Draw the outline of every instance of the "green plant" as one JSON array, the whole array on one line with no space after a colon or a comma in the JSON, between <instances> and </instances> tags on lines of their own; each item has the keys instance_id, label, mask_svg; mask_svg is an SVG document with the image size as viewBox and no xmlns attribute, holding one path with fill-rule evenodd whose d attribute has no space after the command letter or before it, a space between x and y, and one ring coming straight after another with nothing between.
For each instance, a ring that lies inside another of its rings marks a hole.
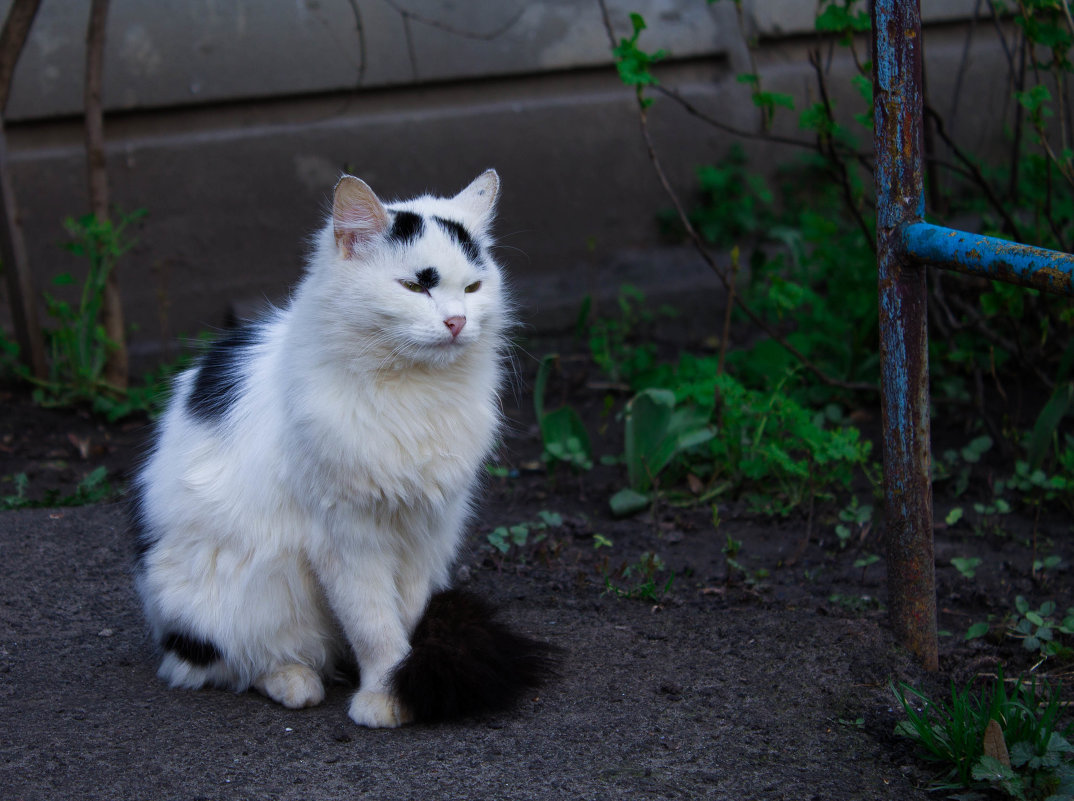
<instances>
[{"instance_id":1,"label":"green plant","mask_svg":"<svg viewBox=\"0 0 1074 801\"><path fill-rule=\"evenodd\" d=\"M576 470L590 470L593 464L591 446L587 431L577 412L569 406L563 406L549 412L545 409L545 399L549 377L558 356L550 353L541 360L535 382L534 405L544 448L544 459L550 465L565 464Z\"/></svg>"},{"instance_id":2,"label":"green plant","mask_svg":"<svg viewBox=\"0 0 1074 801\"><path fill-rule=\"evenodd\" d=\"M623 566L613 573L605 571L604 575L605 591L618 597L657 602L669 594L676 576L672 571L664 581L659 580L659 574L666 570L666 566L662 558L654 552L644 552L636 562Z\"/></svg>"},{"instance_id":3,"label":"green plant","mask_svg":"<svg viewBox=\"0 0 1074 801\"><path fill-rule=\"evenodd\" d=\"M838 490L848 490L858 470L867 470L871 443L862 440L857 428L819 425L815 416L778 388L768 392L751 391L733 377L725 374L713 377L714 395L721 400L716 415L718 434L710 443L712 480L723 480L746 495L753 510L784 516L807 500L832 499Z\"/></svg>"},{"instance_id":4,"label":"green plant","mask_svg":"<svg viewBox=\"0 0 1074 801\"><path fill-rule=\"evenodd\" d=\"M146 213L140 210L120 217L118 223L99 219L94 215L66 219L64 225L71 238L66 247L71 253L87 258L88 266L76 305L45 292L46 309L57 325L46 332L49 354L49 377L43 381L36 381L35 399L43 405L68 405L81 402L107 405L109 399L123 396L124 388L107 385L104 379L104 369L109 352L118 346L106 334L100 319L107 279L119 259L135 243L125 237L127 227ZM71 275L64 272L53 280L54 286L68 286L76 283Z\"/></svg>"},{"instance_id":5,"label":"green plant","mask_svg":"<svg viewBox=\"0 0 1074 801\"><path fill-rule=\"evenodd\" d=\"M1053 554L1042 558L1033 559L1032 574L1036 576L1047 571L1056 571L1065 569L1066 565L1061 556Z\"/></svg>"},{"instance_id":6,"label":"green plant","mask_svg":"<svg viewBox=\"0 0 1074 801\"><path fill-rule=\"evenodd\" d=\"M1016 460L1014 472L1006 481L1007 487L1020 493L1020 500L1029 507L1039 509L1057 502L1070 512L1074 512L1074 469L1074 457L1074 437L1065 434L1064 439L1065 447L1057 451L1056 466L1059 471L1049 476L1041 467L1033 468L1028 460Z\"/></svg>"},{"instance_id":7,"label":"green plant","mask_svg":"<svg viewBox=\"0 0 1074 801\"><path fill-rule=\"evenodd\" d=\"M1059 640L1059 635L1074 635L1074 607L1068 609L1065 617L1061 619L1054 618L1058 607L1054 601L1045 601L1035 610L1024 596L1018 595L1015 600L1015 611L1011 616L1008 631L1009 636L1021 640L1022 646L1025 650L1039 654L1044 657L1055 656L1068 657L1074 655L1074 650Z\"/></svg>"},{"instance_id":8,"label":"green plant","mask_svg":"<svg viewBox=\"0 0 1074 801\"><path fill-rule=\"evenodd\" d=\"M24 508L41 508L79 506L102 502L114 496L116 491L109 480L106 467L98 466L81 479L71 494L64 495L55 490L48 491L39 498L31 498L29 494L30 484L28 476L24 473L16 474L12 479L15 493L0 496L0 510L8 510Z\"/></svg>"},{"instance_id":9,"label":"green plant","mask_svg":"<svg viewBox=\"0 0 1074 801\"><path fill-rule=\"evenodd\" d=\"M726 582L730 584L740 579L748 585L756 585L769 577L770 573L766 568L759 568L751 570L740 560L742 541L734 538L731 534L727 532L722 550L726 567ZM711 513L714 530L718 533L721 525L721 521L717 504L713 504Z\"/></svg>"},{"instance_id":10,"label":"green plant","mask_svg":"<svg viewBox=\"0 0 1074 801\"><path fill-rule=\"evenodd\" d=\"M914 740L922 759L935 765L941 772L932 787L936 790L998 791L1016 799L1068 799L1074 796L1074 752L1069 743L1072 724L1060 725L1061 706L1057 692L1044 681L1018 679L1010 691L1001 672L982 693L974 693L970 686L959 688L952 684L950 702L934 702L921 692L904 683L892 683L891 688L906 717L896 725L895 733Z\"/></svg>"},{"instance_id":11,"label":"green plant","mask_svg":"<svg viewBox=\"0 0 1074 801\"><path fill-rule=\"evenodd\" d=\"M861 137L872 125L871 64L859 54L861 38L871 25L864 0L821 0L815 20L818 41L838 42L859 69L850 82L868 109L836 109L834 98L854 95L830 91L829 57L818 47L809 54L816 81L815 100L800 107L793 97L767 90L755 62L738 78L763 116L760 130L734 131L743 137L785 142L787 137L771 135L770 122L779 115L797 115L804 156L782 174L778 189L752 172L737 146L716 164L698 168L699 203L692 211L674 197L676 226L701 250L753 245L749 283L736 287L741 315L771 335L749 348L728 353L727 367L744 386L768 391L778 387L806 407L829 400L846 401L848 387L877 384L876 290L872 277L874 228L868 160L861 158ZM1068 7L1053 0L996 0L995 13L1009 12L1033 58L1009 61L1008 86L1017 87L1006 123L1013 138L1006 163L991 166L963 150L948 132L936 110L926 107L926 125L953 155L955 181L939 168L929 174L930 208L940 215L976 215L981 231L1069 252L1074 236L1074 156L1065 126L1053 124L1066 113L1064 96L1074 67ZM1054 391L1025 442L1031 474L1043 467L1052 484L1032 488L1030 502L1074 504L1069 489L1074 483L1074 454L1060 464L1061 421L1074 407L1074 384L1070 380L1074 313L1061 299L996 282L973 285L950 273L938 273L930 283L937 333L929 343L937 415L953 404L975 404L978 414L987 414L983 386L994 384L1006 403L1005 385L1028 371ZM647 25L637 16L628 47L614 50L623 80L638 89L655 86L654 94L685 107L697 119L727 129L724 123L710 119L675 90L659 84L651 70L654 59L639 58L639 37ZM937 462L937 480L961 494L982 451L971 450ZM981 506L979 530L995 529L1004 510L999 502ZM1014 432L1005 418L1014 411L1008 402L1003 423L989 428ZM650 113L646 96L640 113L644 134ZM659 171L659 158L650 139L647 143ZM1008 33L995 28L1009 52ZM733 2L742 24L741 3ZM1055 465L1042 464L1051 452ZM749 55L752 43L743 25Z\"/></svg>"},{"instance_id":12,"label":"green plant","mask_svg":"<svg viewBox=\"0 0 1074 801\"><path fill-rule=\"evenodd\" d=\"M588 346L591 354L598 367L614 382L625 382L632 385L635 380L653 368L656 363L656 346L646 339L647 328L655 321L657 315L646 306L644 293L634 285L624 284L620 286L616 302L616 314L599 316L589 324ZM675 314L673 310L661 307L659 314L665 317Z\"/></svg>"},{"instance_id":13,"label":"green plant","mask_svg":"<svg viewBox=\"0 0 1074 801\"><path fill-rule=\"evenodd\" d=\"M933 482L943 482L954 479L951 491L954 496L961 496L968 487L973 466L979 463L984 454L991 450L993 441L991 437L984 435L973 439L965 446L960 449L945 449L932 464Z\"/></svg>"},{"instance_id":14,"label":"green plant","mask_svg":"<svg viewBox=\"0 0 1074 801\"><path fill-rule=\"evenodd\" d=\"M710 411L688 404L678 404L674 392L668 389L651 388L642 391L629 401L625 410L625 462L628 474L629 488L614 495L609 502L615 514L629 514L647 506L658 486L660 473L678 456L709 441L715 434L708 423Z\"/></svg>"},{"instance_id":15,"label":"green plant","mask_svg":"<svg viewBox=\"0 0 1074 801\"><path fill-rule=\"evenodd\" d=\"M14 493L2 496L0 496L0 508L7 510L21 508L32 505L32 501L27 496L27 492L29 484L28 476L24 473L19 473L14 476L12 480L14 485Z\"/></svg>"},{"instance_id":16,"label":"green plant","mask_svg":"<svg viewBox=\"0 0 1074 801\"><path fill-rule=\"evenodd\" d=\"M548 530L558 528L563 525L563 519L560 514L546 510L540 510L538 514L538 520L526 521L508 526L499 526L493 529L487 536L487 540L496 550L505 555L509 553L513 546L520 548L540 542L546 538Z\"/></svg>"},{"instance_id":17,"label":"green plant","mask_svg":"<svg viewBox=\"0 0 1074 801\"><path fill-rule=\"evenodd\" d=\"M661 50L651 53L641 50L637 45L641 33L647 26L644 19L640 14L632 13L630 19L633 30L632 36L628 39L621 39L618 45L613 48L613 52L620 77L624 84L635 87L639 102L643 108L651 104L651 99L644 97L644 88L659 83L651 72L651 66L666 56L665 51Z\"/></svg>"},{"instance_id":18,"label":"green plant","mask_svg":"<svg viewBox=\"0 0 1074 801\"><path fill-rule=\"evenodd\" d=\"M982 559L977 557L952 557L950 562L965 579L972 580L975 576L976 569L982 563Z\"/></svg>"},{"instance_id":19,"label":"green plant","mask_svg":"<svg viewBox=\"0 0 1074 801\"><path fill-rule=\"evenodd\" d=\"M828 596L828 601L852 613L858 616L870 611L877 611L883 609L883 606L879 599L869 595L846 595L838 593L834 593Z\"/></svg>"},{"instance_id":20,"label":"green plant","mask_svg":"<svg viewBox=\"0 0 1074 801\"><path fill-rule=\"evenodd\" d=\"M841 549L847 547L855 536L862 542L867 537L872 525L874 510L872 505L860 503L858 497L854 495L843 509L839 512L838 517L841 522L835 526L835 532Z\"/></svg>"}]
</instances>

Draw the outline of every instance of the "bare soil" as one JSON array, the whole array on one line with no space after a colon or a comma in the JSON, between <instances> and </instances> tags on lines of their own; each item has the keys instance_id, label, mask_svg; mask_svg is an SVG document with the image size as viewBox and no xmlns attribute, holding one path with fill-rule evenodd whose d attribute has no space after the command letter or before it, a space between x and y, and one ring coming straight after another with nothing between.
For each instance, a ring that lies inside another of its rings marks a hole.
<instances>
[{"instance_id":1,"label":"bare soil","mask_svg":"<svg viewBox=\"0 0 1074 801\"><path fill-rule=\"evenodd\" d=\"M363 731L346 719L347 686L333 686L325 703L313 710L287 711L257 694L170 691L154 677L154 657L128 580L132 546L119 496L88 506L57 507L90 471L103 464L119 492L149 436L147 420L108 425L84 412L39 409L20 389L0 390L0 497L15 493L14 475L26 474L27 498L51 505L0 512L0 780L5 798L240 798L517 799L562 798L925 799L930 774L893 730L898 717L888 683L907 680L936 696L979 673L1027 671L1037 659L1001 630L1016 596L1074 606L1074 578L1066 568L1033 573L1034 552L1074 564L1070 518L1052 509L1037 517L1024 509L946 527L941 521L954 500L937 495L936 561L942 636L940 672L926 675L893 640L887 616L884 563L867 559L882 552L882 524L861 532L844 548L834 533L835 506L775 519L753 516L743 501L721 503L718 535L708 508L662 508L633 518L614 519L606 501L625 481L619 467L598 465L583 475L545 471L526 378L504 401L509 423L496 474L489 477L457 579L501 604L505 620L566 649L561 678L508 715L390 731ZM564 357L555 390L587 418L597 454L618 454L617 423L603 411L607 387L595 387L585 358ZM543 511L562 516L562 525L536 531L504 555L487 541L494 528L536 522ZM992 482L1012 469L997 453L976 468L962 506L991 496ZM993 616L995 635L964 642L968 624ZM663 562L647 587L634 565L648 552ZM729 566L722 550L727 535L741 542L742 572ZM973 580L962 577L949 561L956 556L982 559ZM964 440L963 430L938 421L936 439ZM1052 658L1037 670L1061 678L1068 666ZM532 358L521 355L523 376L532 372Z\"/></svg>"}]
</instances>

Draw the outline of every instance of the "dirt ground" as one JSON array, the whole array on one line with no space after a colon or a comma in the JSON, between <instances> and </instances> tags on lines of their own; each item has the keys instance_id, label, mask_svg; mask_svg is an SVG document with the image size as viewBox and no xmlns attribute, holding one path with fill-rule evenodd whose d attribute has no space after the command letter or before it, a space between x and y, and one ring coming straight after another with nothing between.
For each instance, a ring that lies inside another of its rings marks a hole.
<instances>
[{"instance_id":1,"label":"dirt ground","mask_svg":"<svg viewBox=\"0 0 1074 801\"><path fill-rule=\"evenodd\" d=\"M1031 538L1035 523L1038 549L1074 565L1070 519L1050 512L1035 520L1017 508L995 527L942 524L949 502L937 495L936 559L942 636L940 673L927 675L894 643L885 609L884 570L880 526L860 531L849 546L840 549L831 508L775 520L752 516L743 503L725 503L717 536L708 509L666 510L617 521L608 512L607 498L623 484L619 468L599 465L582 476L544 472L526 382L505 400L510 421L496 474L490 477L458 571L458 581L501 604L505 620L565 649L561 677L511 714L393 731L361 730L346 719L347 686L334 686L320 708L291 712L257 695L167 690L155 677L154 657L129 582L132 549L121 501L0 511L0 796L15 799L295 798L460 799L630 798L807 799L925 799L930 774L893 730L898 718L888 683L905 680L939 696L949 684L1004 665L1009 674L1033 666L1033 656L999 632L1019 593L1037 605L1051 598L1064 610L1073 597L1070 571L1058 568L1033 576ZM145 421L109 426L84 414L38 409L19 390L0 391L0 497L15 493L13 475L26 473L27 497L59 503L90 470L102 464L120 488L146 438ZM541 521L543 513L559 525L530 528L526 543L502 553L487 542L495 528ZM599 408L605 391L587 387L581 367L576 381L564 376L563 391L581 408ZM988 482L1010 468L1000 462L976 467L967 498L987 497ZM964 643L965 628L992 615L998 635ZM729 568L721 548L727 535L743 542L738 558L746 573ZM949 561L956 556L982 558L973 580L962 577ZM635 567L645 552L660 557L647 590ZM595 442L596 453L617 453L612 424ZM1051 659L1039 670L1061 678L1065 667Z\"/></svg>"}]
</instances>

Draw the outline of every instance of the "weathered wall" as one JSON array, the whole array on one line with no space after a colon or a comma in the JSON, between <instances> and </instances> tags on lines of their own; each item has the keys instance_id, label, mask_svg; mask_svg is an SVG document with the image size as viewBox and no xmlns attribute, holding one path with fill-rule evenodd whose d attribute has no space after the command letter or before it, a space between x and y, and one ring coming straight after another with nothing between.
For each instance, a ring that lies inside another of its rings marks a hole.
<instances>
[{"instance_id":1,"label":"weathered wall","mask_svg":"<svg viewBox=\"0 0 1074 801\"><path fill-rule=\"evenodd\" d=\"M655 289L688 289L702 303L715 280L686 257L662 272L643 254L658 243L653 213L666 204L639 137L633 94L618 84L597 2L561 0L297 0L113 0L106 65L106 129L114 201L125 209L147 208L137 247L124 260L121 277L136 350L151 355L170 339L221 324L231 304L261 297L279 299L300 272L307 234L318 224L340 170L356 172L389 198L426 190L453 192L488 165L498 168L505 183L498 236L529 324L562 324L585 292L613 292L622 275ZM9 143L32 261L41 281L78 265L60 249L62 218L85 210L83 155L79 120L84 26L88 3L45 2L18 70L9 111ZM642 44L670 52L660 77L722 120L747 129L757 120L746 89L733 78L749 66L732 4L687 0L610 0L616 33L629 34L628 11L640 11L650 23ZM746 4L749 33L761 37L757 59L768 88L806 98L814 89L802 35L812 29L812 3L801 0L756 0ZM650 117L674 183L688 191L694 166L722 156L732 139L697 123L667 102L658 102ZM962 29L941 24L927 34L931 90L948 91L964 45ZM989 93L965 113L964 132L979 138L996 136L986 123L1001 93ZM972 10L973 0L925 1L925 19L947 20ZM981 38L971 56L986 82L1003 67ZM750 151L768 165L793 157L793 151L751 144ZM837 53L835 85L854 67ZM859 101L847 93L836 98L844 109Z\"/></svg>"}]
</instances>

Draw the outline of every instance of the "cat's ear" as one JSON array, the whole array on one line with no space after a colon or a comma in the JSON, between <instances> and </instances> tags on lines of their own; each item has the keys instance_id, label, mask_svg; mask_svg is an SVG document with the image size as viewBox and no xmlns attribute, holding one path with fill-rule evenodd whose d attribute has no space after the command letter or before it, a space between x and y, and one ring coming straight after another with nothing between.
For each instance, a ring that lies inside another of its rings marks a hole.
<instances>
[{"instance_id":1,"label":"cat's ear","mask_svg":"<svg viewBox=\"0 0 1074 801\"><path fill-rule=\"evenodd\" d=\"M386 209L367 184L354 176L344 175L335 186L332 216L334 236L336 244L344 258L354 258L367 245L387 230L390 221Z\"/></svg>"},{"instance_id":2,"label":"cat's ear","mask_svg":"<svg viewBox=\"0 0 1074 801\"><path fill-rule=\"evenodd\" d=\"M455 202L462 204L473 216L477 220L484 224L491 218L499 194L500 182L499 176L495 170L489 169L484 172L453 198Z\"/></svg>"}]
</instances>

